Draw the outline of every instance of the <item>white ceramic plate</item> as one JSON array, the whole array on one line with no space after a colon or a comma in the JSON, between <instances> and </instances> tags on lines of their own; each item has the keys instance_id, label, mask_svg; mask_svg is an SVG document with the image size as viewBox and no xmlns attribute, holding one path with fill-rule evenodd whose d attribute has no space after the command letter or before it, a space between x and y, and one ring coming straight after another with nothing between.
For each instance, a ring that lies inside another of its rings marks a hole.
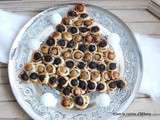
<instances>
[{"instance_id":1,"label":"white ceramic plate","mask_svg":"<svg viewBox=\"0 0 160 120\"><path fill-rule=\"evenodd\" d=\"M15 40L12 46L10 53L9 64L8 68L10 83L14 94L18 102L23 109L34 119L41 120L39 119L56 120L98 120L115 119L116 116L112 113L119 112L123 112L130 104L134 98L135 94L138 89L141 80L142 72L142 62L140 52L134 37L132 33L124 23L117 17L108 11L99 7L94 6L90 5L87 5L88 10L88 14L92 17L105 28L113 33L117 33L121 38L120 42L120 46L122 50L123 55L121 56L123 60L124 68L123 75L126 80L128 80L128 86L127 90L116 91L116 93L110 95L111 99L111 104L107 107L90 106L85 110L81 111L75 110L67 110L58 105L54 108L48 108L43 105L40 101L40 97L42 93L49 92L53 93L54 96L59 97L57 91L49 89L48 87L30 84L22 83L18 76L24 64L30 59L32 51L31 44L35 44L43 42L49 35L54 30L51 19L52 15L57 12L63 16L66 14L66 11L74 6L74 4L64 4L56 7L48 9L42 12L31 19L21 30ZM95 97L95 95L92 95L93 100Z\"/></svg>"}]
</instances>

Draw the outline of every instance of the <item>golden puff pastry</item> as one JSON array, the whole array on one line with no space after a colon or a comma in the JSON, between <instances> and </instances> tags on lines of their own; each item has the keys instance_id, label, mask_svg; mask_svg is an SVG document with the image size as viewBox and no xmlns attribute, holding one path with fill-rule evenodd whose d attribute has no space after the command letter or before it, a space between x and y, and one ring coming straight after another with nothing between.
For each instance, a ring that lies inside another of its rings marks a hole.
<instances>
[{"instance_id":1,"label":"golden puff pastry","mask_svg":"<svg viewBox=\"0 0 160 120\"><path fill-rule=\"evenodd\" d=\"M73 36L73 40L77 42L78 43L82 41L82 36L78 34L74 35Z\"/></svg>"},{"instance_id":2,"label":"golden puff pastry","mask_svg":"<svg viewBox=\"0 0 160 120\"><path fill-rule=\"evenodd\" d=\"M52 64L47 64L46 67L46 72L50 75L56 73L56 67Z\"/></svg>"},{"instance_id":3,"label":"golden puff pastry","mask_svg":"<svg viewBox=\"0 0 160 120\"><path fill-rule=\"evenodd\" d=\"M24 70L28 72L35 71L36 65L35 63L31 62L24 65Z\"/></svg>"},{"instance_id":4,"label":"golden puff pastry","mask_svg":"<svg viewBox=\"0 0 160 120\"><path fill-rule=\"evenodd\" d=\"M75 96L79 96L83 94L83 90L82 89L78 87L74 87L72 90L72 94Z\"/></svg>"},{"instance_id":5,"label":"golden puff pastry","mask_svg":"<svg viewBox=\"0 0 160 120\"><path fill-rule=\"evenodd\" d=\"M78 50L75 50L73 53L73 59L77 60L81 60L82 59L84 55L82 51Z\"/></svg>"},{"instance_id":6,"label":"golden puff pastry","mask_svg":"<svg viewBox=\"0 0 160 120\"><path fill-rule=\"evenodd\" d=\"M48 54L49 53L49 49L50 47L49 46L44 44L45 45L41 45L40 48L40 49L43 54Z\"/></svg>"},{"instance_id":7,"label":"golden puff pastry","mask_svg":"<svg viewBox=\"0 0 160 120\"><path fill-rule=\"evenodd\" d=\"M93 56L92 53L88 52L85 52L83 58L83 59L85 62L89 62L92 61Z\"/></svg>"},{"instance_id":8,"label":"golden puff pastry","mask_svg":"<svg viewBox=\"0 0 160 120\"><path fill-rule=\"evenodd\" d=\"M52 39L57 40L58 40L62 38L62 34L59 32L53 32L52 36L51 34Z\"/></svg>"},{"instance_id":9,"label":"golden puff pastry","mask_svg":"<svg viewBox=\"0 0 160 120\"><path fill-rule=\"evenodd\" d=\"M94 60L99 61L103 61L103 54L99 52L96 52L94 55Z\"/></svg>"},{"instance_id":10,"label":"golden puff pastry","mask_svg":"<svg viewBox=\"0 0 160 120\"><path fill-rule=\"evenodd\" d=\"M46 72L46 68L44 64L40 63L42 64L37 64L36 66L36 70L39 74L44 73Z\"/></svg>"},{"instance_id":11,"label":"golden puff pastry","mask_svg":"<svg viewBox=\"0 0 160 120\"><path fill-rule=\"evenodd\" d=\"M57 74L62 76L66 76L69 75L70 71L69 68L65 67L67 66L59 65L61 66L58 66L57 70Z\"/></svg>"},{"instance_id":12,"label":"golden puff pastry","mask_svg":"<svg viewBox=\"0 0 160 120\"><path fill-rule=\"evenodd\" d=\"M77 4L74 9L75 11L79 13L83 13L86 12L86 6L82 4Z\"/></svg>"},{"instance_id":13,"label":"golden puff pastry","mask_svg":"<svg viewBox=\"0 0 160 120\"><path fill-rule=\"evenodd\" d=\"M50 54L53 56L59 56L60 55L62 50L60 46L52 46L49 51L49 55Z\"/></svg>"},{"instance_id":14,"label":"golden puff pastry","mask_svg":"<svg viewBox=\"0 0 160 120\"><path fill-rule=\"evenodd\" d=\"M73 58L72 57L72 54L73 50L68 48L64 49L62 52L62 56L64 60L69 59Z\"/></svg>"},{"instance_id":15,"label":"golden puff pastry","mask_svg":"<svg viewBox=\"0 0 160 120\"><path fill-rule=\"evenodd\" d=\"M72 97L63 97L61 101L61 105L66 108L68 109L72 109L74 106L74 102Z\"/></svg>"},{"instance_id":16,"label":"golden puff pastry","mask_svg":"<svg viewBox=\"0 0 160 120\"><path fill-rule=\"evenodd\" d=\"M69 77L70 75L70 79L74 79L79 77L78 76L80 75L80 70L76 68L73 68L70 72Z\"/></svg>"},{"instance_id":17,"label":"golden puff pastry","mask_svg":"<svg viewBox=\"0 0 160 120\"><path fill-rule=\"evenodd\" d=\"M62 37L63 39L68 41L72 40L72 34L69 32L64 32L63 34L62 32Z\"/></svg>"},{"instance_id":18,"label":"golden puff pastry","mask_svg":"<svg viewBox=\"0 0 160 120\"><path fill-rule=\"evenodd\" d=\"M100 72L96 70L92 70L91 73L91 77L92 81L96 81L96 82L100 81L101 77L101 76Z\"/></svg>"},{"instance_id":19,"label":"golden puff pastry","mask_svg":"<svg viewBox=\"0 0 160 120\"><path fill-rule=\"evenodd\" d=\"M81 70L80 77L81 80L86 80L84 81L90 80L91 76L89 71L87 70Z\"/></svg>"}]
</instances>

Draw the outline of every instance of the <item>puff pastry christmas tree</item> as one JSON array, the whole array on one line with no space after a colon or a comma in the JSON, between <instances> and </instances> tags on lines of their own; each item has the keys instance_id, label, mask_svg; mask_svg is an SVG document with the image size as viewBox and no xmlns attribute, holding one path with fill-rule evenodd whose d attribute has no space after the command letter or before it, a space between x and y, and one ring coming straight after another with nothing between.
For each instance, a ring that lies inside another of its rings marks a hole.
<instances>
[{"instance_id":1,"label":"puff pastry christmas tree","mask_svg":"<svg viewBox=\"0 0 160 120\"><path fill-rule=\"evenodd\" d=\"M67 14L63 18L61 22L56 27L56 31L51 34L45 42L41 44L40 49L33 53L32 59L29 63L25 64L23 70L20 74L20 78L24 81L36 84L46 85L52 89L57 89L62 97L61 104L66 108L70 109L74 107L81 109L85 109L89 105L90 101L89 93L93 92L104 93L108 94L116 89L123 89L126 85L126 81L120 78L120 73L117 68L116 57L114 50L110 48L107 42L107 38L101 32L100 28L93 18L89 17L87 13L86 6L82 4L78 4L71 10L69 10Z\"/></svg>"}]
</instances>

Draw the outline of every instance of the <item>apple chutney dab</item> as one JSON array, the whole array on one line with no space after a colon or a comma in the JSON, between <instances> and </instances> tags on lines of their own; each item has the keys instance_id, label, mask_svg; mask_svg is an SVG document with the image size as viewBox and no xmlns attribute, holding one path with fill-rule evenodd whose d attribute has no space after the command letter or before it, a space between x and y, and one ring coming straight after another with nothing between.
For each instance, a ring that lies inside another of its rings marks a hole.
<instances>
[{"instance_id":1,"label":"apple chutney dab","mask_svg":"<svg viewBox=\"0 0 160 120\"><path fill-rule=\"evenodd\" d=\"M61 23L56 26L56 31L52 33L46 41L42 43L39 49L33 53L31 62L25 64L23 70L20 74L20 78L24 81L45 85L49 86L51 89L55 89L59 91L62 96L61 105L68 109L75 107L79 109L85 109L89 105L90 101L89 93L94 92L104 93L108 94L116 89L122 89L126 87L127 83L126 81L122 79L119 71L117 67L116 59L116 55L113 49L110 48L107 42L107 37L104 37L100 31L100 27L96 23L86 12L86 6L82 4L76 4L74 9L68 11L67 15L63 17Z\"/></svg>"}]
</instances>

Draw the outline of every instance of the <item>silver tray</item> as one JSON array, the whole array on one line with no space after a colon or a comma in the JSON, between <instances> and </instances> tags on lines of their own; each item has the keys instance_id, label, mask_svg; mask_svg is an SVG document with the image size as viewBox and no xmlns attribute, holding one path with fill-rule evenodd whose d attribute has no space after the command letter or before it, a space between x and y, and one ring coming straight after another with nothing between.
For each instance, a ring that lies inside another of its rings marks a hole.
<instances>
[{"instance_id":1,"label":"silver tray","mask_svg":"<svg viewBox=\"0 0 160 120\"><path fill-rule=\"evenodd\" d=\"M55 107L57 108L49 108L44 106L40 101L40 97L42 93L49 92L53 93L54 96L59 97L59 96L55 90L52 90L47 87L30 84L26 84L21 81L18 76L24 64L30 59L32 50L30 47L31 44L34 44L34 41L39 43L43 42L50 33L44 31L50 27L51 27L52 23L50 19L52 15L56 11L62 15L66 14L66 11L74 6L74 4L62 4L64 5L59 5L53 8L48 9L40 13L34 17L21 29L14 42L10 51L9 63L8 68L10 82L12 90L17 100L20 105L28 114L32 118L38 120L69 120L104 120L111 119L115 120L118 116L113 113L119 113L125 111L130 104L133 100L138 89L141 81L142 73L142 60L139 48L133 35L129 28L117 17L105 9L95 6L91 5L87 5L89 15L94 18L97 22L101 24L110 31L116 33L121 37L120 44L123 53L122 58L124 62L124 68L123 75L126 80L128 80L128 87L126 90L116 91L116 93L110 95L111 99L111 104L107 107L90 107L85 110L81 111L75 110L66 110L60 106ZM94 94L92 97L94 98Z\"/></svg>"}]
</instances>

